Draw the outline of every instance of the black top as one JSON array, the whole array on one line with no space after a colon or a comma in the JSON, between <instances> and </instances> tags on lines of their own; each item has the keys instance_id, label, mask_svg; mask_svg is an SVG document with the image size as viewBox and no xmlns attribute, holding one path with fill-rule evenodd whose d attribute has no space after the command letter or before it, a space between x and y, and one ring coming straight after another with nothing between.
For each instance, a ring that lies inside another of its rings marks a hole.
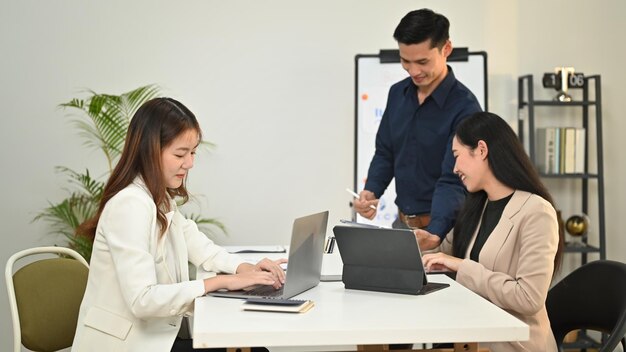
<instances>
[{"instance_id":1,"label":"black top","mask_svg":"<svg viewBox=\"0 0 626 352\"><path fill-rule=\"evenodd\" d=\"M457 81L451 68L448 66L448 74L433 92L420 105L417 98L417 88L409 77L393 85L390 89L386 107L377 133L375 154L370 165L365 189L370 191L380 198L394 177L397 197L395 201L400 211L408 215L431 214L431 220L427 230L443 238L453 226L458 212L465 198L465 189L457 176L453 173L454 159L451 150L452 139L457 126L466 116L482 110L475 96L461 82Z\"/></svg>"},{"instance_id":2,"label":"black top","mask_svg":"<svg viewBox=\"0 0 626 352\"><path fill-rule=\"evenodd\" d=\"M481 224L473 247L470 253L470 259L474 261L478 262L479 254L483 246L489 237L489 236L499 221L502 215L504 209L512 197L513 193L512 194L504 198L494 201L487 201L487 204L483 213Z\"/></svg>"}]
</instances>

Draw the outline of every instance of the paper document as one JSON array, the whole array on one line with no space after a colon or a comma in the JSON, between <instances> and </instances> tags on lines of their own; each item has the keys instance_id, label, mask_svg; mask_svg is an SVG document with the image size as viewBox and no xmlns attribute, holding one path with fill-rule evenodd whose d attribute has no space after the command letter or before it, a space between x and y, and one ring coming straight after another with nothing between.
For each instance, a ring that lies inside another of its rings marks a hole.
<instances>
[{"instance_id":1,"label":"paper document","mask_svg":"<svg viewBox=\"0 0 626 352\"><path fill-rule=\"evenodd\" d=\"M230 253L286 253L286 247L279 245L252 245L248 246L222 246Z\"/></svg>"}]
</instances>

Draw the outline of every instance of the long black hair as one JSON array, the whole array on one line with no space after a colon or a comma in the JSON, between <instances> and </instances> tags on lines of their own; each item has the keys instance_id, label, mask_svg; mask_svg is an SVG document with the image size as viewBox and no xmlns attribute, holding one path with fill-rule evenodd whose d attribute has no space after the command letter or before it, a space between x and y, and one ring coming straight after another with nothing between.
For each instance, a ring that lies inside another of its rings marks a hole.
<instances>
[{"instance_id":1,"label":"long black hair","mask_svg":"<svg viewBox=\"0 0 626 352\"><path fill-rule=\"evenodd\" d=\"M484 141L488 147L488 164L496 179L508 187L538 195L554 205L553 199L543 183L535 167L526 153L522 144L507 122L495 114L486 112L478 112L468 117L459 124L456 131L456 137L459 142L473 150L477 147L480 140ZM460 258L464 257L472 237L473 233L478 225L487 197L486 191L480 191L469 193L456 221L456 225L453 231L453 255ZM562 256L564 239L563 234L559 229L559 242L555 260L554 271L559 269Z\"/></svg>"}]
</instances>

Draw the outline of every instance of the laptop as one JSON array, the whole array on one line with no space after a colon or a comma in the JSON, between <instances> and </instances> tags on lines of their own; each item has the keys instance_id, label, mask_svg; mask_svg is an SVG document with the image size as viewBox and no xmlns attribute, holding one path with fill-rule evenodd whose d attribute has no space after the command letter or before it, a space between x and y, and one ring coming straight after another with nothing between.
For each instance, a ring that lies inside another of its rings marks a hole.
<instances>
[{"instance_id":1,"label":"laptop","mask_svg":"<svg viewBox=\"0 0 626 352\"><path fill-rule=\"evenodd\" d=\"M235 291L221 290L209 293L209 295L219 297L239 298L262 297L288 299L318 285L320 281L324 245L329 211L318 213L298 218L294 220L288 259L288 268L286 274L285 282L281 288L277 290L270 285L261 285L248 290L239 290Z\"/></svg>"},{"instance_id":2,"label":"laptop","mask_svg":"<svg viewBox=\"0 0 626 352\"><path fill-rule=\"evenodd\" d=\"M418 244L413 231L406 229L393 229L358 226L349 226L337 225L333 230L343 263L342 280L346 289L366 290L417 295L423 295L449 286L449 284L437 283L429 283L424 269Z\"/></svg>"}]
</instances>

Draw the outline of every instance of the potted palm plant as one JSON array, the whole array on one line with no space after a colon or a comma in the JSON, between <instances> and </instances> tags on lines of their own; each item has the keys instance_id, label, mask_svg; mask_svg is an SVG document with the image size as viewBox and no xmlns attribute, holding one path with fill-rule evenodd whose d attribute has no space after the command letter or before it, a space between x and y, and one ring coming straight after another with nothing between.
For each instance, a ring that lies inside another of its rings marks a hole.
<instances>
[{"instance_id":1,"label":"potted palm plant","mask_svg":"<svg viewBox=\"0 0 626 352\"><path fill-rule=\"evenodd\" d=\"M76 233L77 227L96 213L106 181L123 149L126 134L130 120L138 108L145 102L159 95L159 88L154 85L147 85L119 95L99 94L93 91L87 91L90 95L84 99L75 98L66 103L60 104L61 108L81 112L72 122L79 132L79 136L83 138L85 146L102 152L106 160L108 169L104 176L100 178L93 177L87 168L83 173L61 166L56 167L57 172L67 175L70 186L67 189L69 196L58 203L49 202L49 206L37 215L33 221L43 220L50 223L49 234L61 235L67 239L69 247L77 251L89 262L92 250L92 239ZM214 235L217 231L226 233L224 225L219 221L193 214L187 216L197 222L205 233L210 236ZM203 141L202 146L211 147L211 143Z\"/></svg>"}]
</instances>

